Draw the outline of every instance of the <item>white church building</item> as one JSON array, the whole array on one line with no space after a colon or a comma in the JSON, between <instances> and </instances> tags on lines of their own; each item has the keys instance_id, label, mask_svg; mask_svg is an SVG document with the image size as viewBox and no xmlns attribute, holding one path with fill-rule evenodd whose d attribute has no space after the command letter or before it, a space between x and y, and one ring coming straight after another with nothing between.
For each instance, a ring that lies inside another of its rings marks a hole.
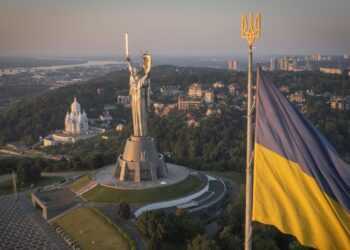
<instances>
[{"instance_id":1,"label":"white church building","mask_svg":"<svg viewBox=\"0 0 350 250\"><path fill-rule=\"evenodd\" d=\"M67 134L78 135L82 134L86 134L90 131L89 130L88 118L85 112L86 111L81 112L81 106L75 97L74 100L72 104L71 103L70 113L69 110L66 114L65 119L65 130L64 130Z\"/></svg>"},{"instance_id":2,"label":"white church building","mask_svg":"<svg viewBox=\"0 0 350 250\"><path fill-rule=\"evenodd\" d=\"M93 127L89 127L89 121L87 115L84 110L82 112L81 106L75 97L73 102L70 106L70 110L66 114L64 124L64 130L60 130L48 136L43 139L43 146L51 146L64 143L74 143L79 140L86 139L93 137L106 131L103 129Z\"/></svg>"}]
</instances>

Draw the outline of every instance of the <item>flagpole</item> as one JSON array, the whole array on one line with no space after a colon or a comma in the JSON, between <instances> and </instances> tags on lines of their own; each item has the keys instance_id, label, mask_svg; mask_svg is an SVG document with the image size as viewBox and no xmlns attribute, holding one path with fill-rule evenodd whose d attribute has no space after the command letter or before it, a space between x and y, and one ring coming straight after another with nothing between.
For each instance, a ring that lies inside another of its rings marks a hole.
<instances>
[{"instance_id":1,"label":"flagpole","mask_svg":"<svg viewBox=\"0 0 350 250\"><path fill-rule=\"evenodd\" d=\"M19 199L18 198L17 183L17 177L15 172L12 172L12 179L13 189L15 200Z\"/></svg>"},{"instance_id":2,"label":"flagpole","mask_svg":"<svg viewBox=\"0 0 350 250\"><path fill-rule=\"evenodd\" d=\"M252 76L253 72L252 71L253 59L252 46L249 46L248 69L248 87L247 118L247 134L246 165L246 174L245 207L245 246L245 250L251 250L252 246L251 240L252 236L251 213L252 215L252 170L251 166L252 150L252 138L253 140L252 130Z\"/></svg>"},{"instance_id":3,"label":"flagpole","mask_svg":"<svg viewBox=\"0 0 350 250\"><path fill-rule=\"evenodd\" d=\"M255 41L260 38L261 32L261 14L256 15L255 17L251 13L247 16L242 16L241 21L241 37L247 40L248 44L248 69L247 104L247 138L246 161L246 168L245 201L245 227L244 250L252 250L252 200L253 192L252 194L253 185L252 164L253 142L252 119L253 111L254 107L253 102L252 83L253 75L253 46Z\"/></svg>"}]
</instances>

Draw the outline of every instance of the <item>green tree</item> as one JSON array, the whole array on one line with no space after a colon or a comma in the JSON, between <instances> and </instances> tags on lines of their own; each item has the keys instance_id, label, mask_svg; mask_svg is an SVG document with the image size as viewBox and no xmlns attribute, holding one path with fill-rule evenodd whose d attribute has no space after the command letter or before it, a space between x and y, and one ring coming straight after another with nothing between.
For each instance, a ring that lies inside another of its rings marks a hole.
<instances>
[{"instance_id":1,"label":"green tree","mask_svg":"<svg viewBox=\"0 0 350 250\"><path fill-rule=\"evenodd\" d=\"M242 242L240 237L236 234L235 233L232 226L225 226L219 234L218 241L220 245L221 249L225 249L238 250L242 249Z\"/></svg>"},{"instance_id":2,"label":"green tree","mask_svg":"<svg viewBox=\"0 0 350 250\"><path fill-rule=\"evenodd\" d=\"M220 249L216 242L214 240L210 240L206 235L197 235L192 241L188 243L187 248L187 250L218 250Z\"/></svg>"},{"instance_id":3,"label":"green tree","mask_svg":"<svg viewBox=\"0 0 350 250\"><path fill-rule=\"evenodd\" d=\"M71 161L72 167L75 169L79 169L83 168L83 163L80 157L78 156L76 156L72 158Z\"/></svg>"},{"instance_id":4,"label":"green tree","mask_svg":"<svg viewBox=\"0 0 350 250\"><path fill-rule=\"evenodd\" d=\"M38 182L41 177L41 169L34 165L32 161L28 160L23 160L17 163L17 170L16 172L17 176L17 180L20 186L24 186L30 184L34 184Z\"/></svg>"},{"instance_id":5,"label":"green tree","mask_svg":"<svg viewBox=\"0 0 350 250\"><path fill-rule=\"evenodd\" d=\"M118 215L122 218L127 220L128 219L129 219L131 215L131 211L130 206L129 204L125 202L121 202L119 205L118 211Z\"/></svg>"},{"instance_id":6,"label":"green tree","mask_svg":"<svg viewBox=\"0 0 350 250\"><path fill-rule=\"evenodd\" d=\"M293 240L293 241L289 243L289 245L288 249L291 250L310 250L313 248L306 247L301 245L297 240Z\"/></svg>"},{"instance_id":7,"label":"green tree","mask_svg":"<svg viewBox=\"0 0 350 250\"><path fill-rule=\"evenodd\" d=\"M159 240L155 238L152 238L148 241L147 246L147 250L160 250L161 248Z\"/></svg>"},{"instance_id":8,"label":"green tree","mask_svg":"<svg viewBox=\"0 0 350 250\"><path fill-rule=\"evenodd\" d=\"M140 217L138 217L136 224L138 229L142 234L143 235L149 239L164 240L167 236L167 229L166 231L167 223L165 219L164 221L164 214L161 212L156 211L156 212L150 211L152 212L147 212L143 213Z\"/></svg>"}]
</instances>

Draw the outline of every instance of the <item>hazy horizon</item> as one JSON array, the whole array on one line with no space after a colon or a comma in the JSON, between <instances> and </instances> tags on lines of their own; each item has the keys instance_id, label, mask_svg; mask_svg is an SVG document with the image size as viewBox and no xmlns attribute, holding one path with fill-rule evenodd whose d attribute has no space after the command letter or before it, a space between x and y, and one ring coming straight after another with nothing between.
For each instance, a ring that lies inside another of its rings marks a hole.
<instances>
[{"instance_id":1,"label":"hazy horizon","mask_svg":"<svg viewBox=\"0 0 350 250\"><path fill-rule=\"evenodd\" d=\"M111 0L98 1L94 0L59 1L49 0L14 0L8 1L0 0L0 56L59 56L63 57L96 56L121 56L123 52L123 33L128 30L130 39L130 53L136 56L146 50L151 51L154 55L175 57L192 56L242 57L246 52L246 42L239 38L240 15L249 11L260 11L263 15L263 36L256 46L256 56L263 56L274 54L308 54L318 52L324 54L337 54L350 53L350 29L348 25L350 18L348 11L350 7L350 0L334 0L331 5L328 0L312 0L308 1L294 0L279 1L277 0L243 1L223 0L219 1L195 0L179 1L157 0L147 2L132 0L127 1Z\"/></svg>"}]
</instances>

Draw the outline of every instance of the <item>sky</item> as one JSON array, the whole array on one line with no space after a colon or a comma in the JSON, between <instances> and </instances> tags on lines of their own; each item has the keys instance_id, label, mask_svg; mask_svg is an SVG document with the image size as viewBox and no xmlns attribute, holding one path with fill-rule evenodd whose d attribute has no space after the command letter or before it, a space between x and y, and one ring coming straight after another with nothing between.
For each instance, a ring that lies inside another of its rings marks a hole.
<instances>
[{"instance_id":1,"label":"sky","mask_svg":"<svg viewBox=\"0 0 350 250\"><path fill-rule=\"evenodd\" d=\"M246 42L240 38L240 16L251 11L260 11L263 16L263 31L261 39L256 43L255 50L259 55L284 54L308 54L312 53L333 54L350 53L350 0L171 0L9 0L0 0L0 56L78 56L123 55L123 33L128 30L131 56L149 50L152 54L172 56L232 56L246 54Z\"/></svg>"}]
</instances>

